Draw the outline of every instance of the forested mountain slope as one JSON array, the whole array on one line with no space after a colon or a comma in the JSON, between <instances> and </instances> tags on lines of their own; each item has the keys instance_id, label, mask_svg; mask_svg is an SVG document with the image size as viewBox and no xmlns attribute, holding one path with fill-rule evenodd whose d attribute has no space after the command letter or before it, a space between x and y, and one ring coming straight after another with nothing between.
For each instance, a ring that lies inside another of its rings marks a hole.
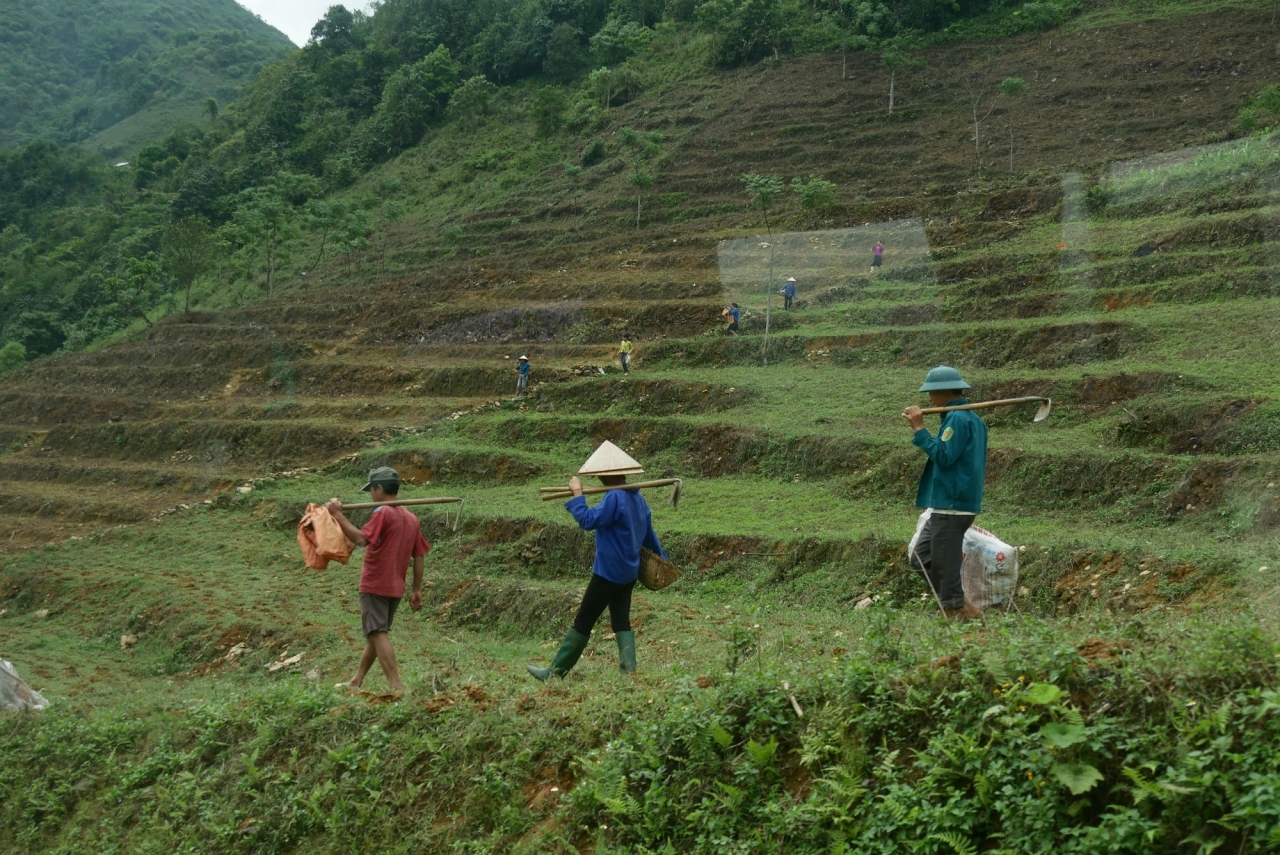
<instances>
[{"instance_id":1,"label":"forested mountain slope","mask_svg":"<svg viewBox=\"0 0 1280 855\"><path fill-rule=\"evenodd\" d=\"M166 106L170 113L211 97L226 102L265 65L284 55L292 46L284 36L232 0L3 0L0 4L0 147L42 137L59 142L79 142L143 111Z\"/></svg>"}]
</instances>

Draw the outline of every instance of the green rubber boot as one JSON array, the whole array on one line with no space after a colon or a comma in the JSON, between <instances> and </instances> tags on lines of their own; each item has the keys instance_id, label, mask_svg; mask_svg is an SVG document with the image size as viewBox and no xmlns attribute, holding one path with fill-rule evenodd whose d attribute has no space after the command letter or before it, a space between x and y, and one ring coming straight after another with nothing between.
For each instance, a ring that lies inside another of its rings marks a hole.
<instances>
[{"instance_id":1,"label":"green rubber boot","mask_svg":"<svg viewBox=\"0 0 1280 855\"><path fill-rule=\"evenodd\" d=\"M621 674L632 674L636 672L637 667L635 641L633 631L616 632L616 638L619 651Z\"/></svg>"},{"instance_id":2,"label":"green rubber boot","mask_svg":"<svg viewBox=\"0 0 1280 855\"><path fill-rule=\"evenodd\" d=\"M561 645L549 668L536 668L532 666L527 666L528 673L541 681L545 681L553 675L562 678L574 667L588 643L588 636L582 634L571 628L562 641Z\"/></svg>"}]
</instances>

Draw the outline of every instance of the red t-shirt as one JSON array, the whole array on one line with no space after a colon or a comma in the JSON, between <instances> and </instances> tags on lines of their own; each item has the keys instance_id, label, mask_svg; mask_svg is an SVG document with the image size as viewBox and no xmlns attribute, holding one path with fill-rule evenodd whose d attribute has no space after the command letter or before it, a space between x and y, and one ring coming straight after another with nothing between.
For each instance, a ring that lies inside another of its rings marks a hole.
<instances>
[{"instance_id":1,"label":"red t-shirt","mask_svg":"<svg viewBox=\"0 0 1280 855\"><path fill-rule=\"evenodd\" d=\"M406 575L411 557L424 556L431 547L422 536L418 518L403 507L383 507L375 510L369 521L361 530L367 542L358 592L401 599L404 595Z\"/></svg>"}]
</instances>

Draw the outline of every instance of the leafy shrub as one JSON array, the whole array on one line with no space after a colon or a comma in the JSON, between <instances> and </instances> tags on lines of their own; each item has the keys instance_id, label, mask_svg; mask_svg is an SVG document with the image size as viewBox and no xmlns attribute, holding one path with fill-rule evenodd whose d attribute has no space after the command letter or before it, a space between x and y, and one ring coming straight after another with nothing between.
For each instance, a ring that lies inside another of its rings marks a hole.
<instances>
[{"instance_id":1,"label":"leafy shrub","mask_svg":"<svg viewBox=\"0 0 1280 855\"><path fill-rule=\"evenodd\" d=\"M1238 125L1241 131L1250 133L1270 127L1280 122L1280 84L1274 84L1261 91L1258 95L1248 98L1238 115Z\"/></svg>"},{"instance_id":2,"label":"leafy shrub","mask_svg":"<svg viewBox=\"0 0 1280 855\"><path fill-rule=\"evenodd\" d=\"M22 343L17 341L7 341L0 349L0 371L10 371L23 365L26 361L26 350Z\"/></svg>"},{"instance_id":3,"label":"leafy shrub","mask_svg":"<svg viewBox=\"0 0 1280 855\"><path fill-rule=\"evenodd\" d=\"M827 207L834 203L836 184L816 176L810 176L806 179L794 178L790 185L793 191L799 196L802 207L808 210L815 210Z\"/></svg>"},{"instance_id":4,"label":"leafy shrub","mask_svg":"<svg viewBox=\"0 0 1280 855\"><path fill-rule=\"evenodd\" d=\"M557 132L563 125L563 116L567 101L566 95L560 87L552 86L544 86L536 91L530 112L539 135L545 137L550 136Z\"/></svg>"},{"instance_id":5,"label":"leafy shrub","mask_svg":"<svg viewBox=\"0 0 1280 855\"><path fill-rule=\"evenodd\" d=\"M482 75L475 75L463 82L454 92L449 101L448 110L449 115L465 116L482 115L489 114L494 100L499 92L499 88Z\"/></svg>"},{"instance_id":6,"label":"leafy shrub","mask_svg":"<svg viewBox=\"0 0 1280 855\"><path fill-rule=\"evenodd\" d=\"M582 166L589 167L599 162L603 159L605 152L605 142L603 138L594 138L584 146L581 157Z\"/></svg>"}]
</instances>

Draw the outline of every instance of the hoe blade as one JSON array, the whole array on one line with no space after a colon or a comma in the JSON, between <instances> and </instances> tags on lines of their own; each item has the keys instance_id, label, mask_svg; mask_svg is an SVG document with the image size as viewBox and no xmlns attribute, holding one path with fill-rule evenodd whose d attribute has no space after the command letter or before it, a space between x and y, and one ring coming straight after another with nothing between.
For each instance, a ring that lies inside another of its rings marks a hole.
<instances>
[{"instance_id":1,"label":"hoe blade","mask_svg":"<svg viewBox=\"0 0 1280 855\"><path fill-rule=\"evenodd\" d=\"M1051 399L1045 398L1041 404L1034 417L1032 422L1040 422L1046 419L1050 414L1052 403Z\"/></svg>"}]
</instances>

